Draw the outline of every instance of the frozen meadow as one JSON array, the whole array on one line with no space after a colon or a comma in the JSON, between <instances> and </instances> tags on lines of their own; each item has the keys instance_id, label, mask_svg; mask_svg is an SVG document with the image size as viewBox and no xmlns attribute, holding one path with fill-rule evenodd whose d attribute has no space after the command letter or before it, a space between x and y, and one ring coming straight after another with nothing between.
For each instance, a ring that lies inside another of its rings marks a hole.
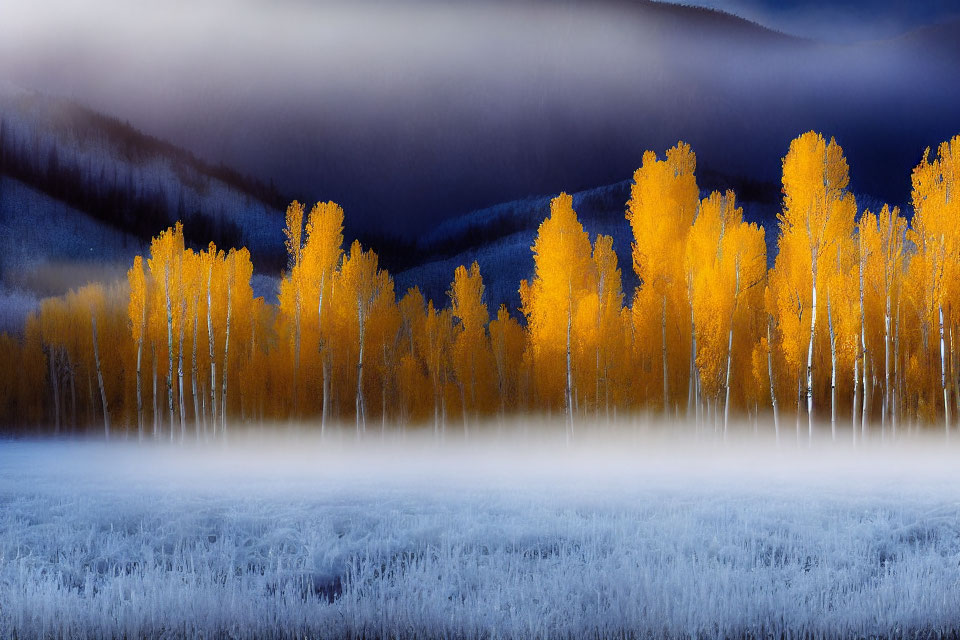
<instances>
[{"instance_id":1,"label":"frozen meadow","mask_svg":"<svg viewBox=\"0 0 960 640\"><path fill-rule=\"evenodd\" d=\"M319 439L289 433L279 438L253 435L223 444L173 446L71 441L0 440L0 637L5 638L409 638L608 638L957 637L960 629L960 450L937 442L778 449L770 443L673 441L633 433L586 438L568 448L556 439L459 440L438 444L427 438L356 443L349 437Z\"/></svg>"}]
</instances>

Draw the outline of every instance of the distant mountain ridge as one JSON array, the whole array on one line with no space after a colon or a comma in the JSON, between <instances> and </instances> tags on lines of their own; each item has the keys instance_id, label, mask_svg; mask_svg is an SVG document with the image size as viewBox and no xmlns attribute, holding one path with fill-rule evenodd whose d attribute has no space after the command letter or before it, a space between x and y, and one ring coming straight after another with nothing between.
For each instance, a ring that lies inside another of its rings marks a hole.
<instances>
[{"instance_id":1,"label":"distant mountain ridge","mask_svg":"<svg viewBox=\"0 0 960 640\"><path fill-rule=\"evenodd\" d=\"M177 219L184 221L187 239L200 248L212 239L220 246L248 246L255 260L257 294L275 301L278 277L286 262L283 240L283 209L288 201L276 189L223 166L210 165L170 143L143 134L129 125L67 101L6 89L0 98L0 307L12 300L21 306L38 296L59 293L55 285L78 286L88 272L121 279L134 254L146 252L149 239ZM416 285L439 306L447 304L447 293L455 268L478 260L486 285L486 301L492 314L503 303L516 315L520 306L519 281L533 276L532 245L539 225L549 214L551 195L531 196L448 217L431 231L412 240L352 227L347 209L347 244L355 237L378 253L382 267L394 274L398 296ZM638 282L631 265L632 230L624 217L632 180L628 177L618 182L573 193L573 205L592 242L598 234L612 235L622 274L625 296L629 299ZM748 221L764 225L770 262L775 252L780 193L779 184L728 175L701 165L696 172L703 196L714 190L733 189ZM71 268L70 277L56 270L66 264L107 265L107 271ZM875 199L858 194L859 208L880 206ZM3 295L3 286L17 288L15 295Z\"/></svg>"},{"instance_id":2,"label":"distant mountain ridge","mask_svg":"<svg viewBox=\"0 0 960 640\"><path fill-rule=\"evenodd\" d=\"M246 245L263 262L278 262L283 230L276 227L286 200L274 187L244 175L228 167L205 162L184 149L143 133L127 123L66 100L22 90L0 90L0 173L88 215L116 231L144 241L178 219L186 222L188 242L204 246L211 240L224 247Z\"/></svg>"}]
</instances>

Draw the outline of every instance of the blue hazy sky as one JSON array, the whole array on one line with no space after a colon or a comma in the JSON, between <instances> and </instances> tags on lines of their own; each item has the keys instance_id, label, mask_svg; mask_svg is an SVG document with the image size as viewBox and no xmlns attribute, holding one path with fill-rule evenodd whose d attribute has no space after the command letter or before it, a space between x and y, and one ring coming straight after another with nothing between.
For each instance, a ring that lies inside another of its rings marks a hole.
<instances>
[{"instance_id":1,"label":"blue hazy sky","mask_svg":"<svg viewBox=\"0 0 960 640\"><path fill-rule=\"evenodd\" d=\"M786 33L813 38L834 41L877 39L894 37L918 27L960 17L960 2L953 0L683 0L674 3L714 8L732 13Z\"/></svg>"}]
</instances>

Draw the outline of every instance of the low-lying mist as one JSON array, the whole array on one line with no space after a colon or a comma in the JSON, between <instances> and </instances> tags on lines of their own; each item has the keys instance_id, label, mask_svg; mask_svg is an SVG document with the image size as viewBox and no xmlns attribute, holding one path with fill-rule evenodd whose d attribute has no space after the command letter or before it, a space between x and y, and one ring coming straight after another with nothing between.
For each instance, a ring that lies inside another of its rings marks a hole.
<instances>
[{"instance_id":1,"label":"low-lying mist","mask_svg":"<svg viewBox=\"0 0 960 640\"><path fill-rule=\"evenodd\" d=\"M331 482L339 485L411 482L472 485L539 479L572 486L580 482L662 484L710 481L737 484L778 479L801 484L820 483L895 485L899 481L960 479L956 459L960 451L960 435L951 443L939 429L900 433L896 438L876 431L854 443L848 427L832 439L829 425L819 425L809 441L805 422L799 434L792 427L781 432L778 443L770 423L736 422L725 435L721 426L697 429L692 423L648 419L575 425L573 440L566 439L563 422L529 418L472 424L466 434L460 425L449 425L440 433L431 426L402 430L370 424L361 436L352 425L329 426L322 436L316 424L277 423L256 428L228 426L226 438L206 441L190 432L182 442L178 434L137 442L135 433L105 443L96 439L0 440L0 452L6 473L15 475L18 462L29 464L32 473L70 476L81 482L115 481L119 478L137 479L143 486L181 484L186 489L230 488L244 482L283 481L294 485Z\"/></svg>"}]
</instances>

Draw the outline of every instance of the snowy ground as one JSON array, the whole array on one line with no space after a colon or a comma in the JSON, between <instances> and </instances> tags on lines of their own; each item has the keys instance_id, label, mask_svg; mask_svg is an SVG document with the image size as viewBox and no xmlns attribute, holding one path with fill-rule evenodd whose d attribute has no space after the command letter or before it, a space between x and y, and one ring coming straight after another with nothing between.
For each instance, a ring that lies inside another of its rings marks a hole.
<instances>
[{"instance_id":1,"label":"snowy ground","mask_svg":"<svg viewBox=\"0 0 960 640\"><path fill-rule=\"evenodd\" d=\"M770 445L716 444L625 438L581 443L572 448L533 440L436 444L416 439L391 444L324 441L288 435L279 442L260 439L206 447L0 440L0 637L235 638L306 637L541 637L933 637L960 631L960 450L929 444L777 450Z\"/></svg>"}]
</instances>

